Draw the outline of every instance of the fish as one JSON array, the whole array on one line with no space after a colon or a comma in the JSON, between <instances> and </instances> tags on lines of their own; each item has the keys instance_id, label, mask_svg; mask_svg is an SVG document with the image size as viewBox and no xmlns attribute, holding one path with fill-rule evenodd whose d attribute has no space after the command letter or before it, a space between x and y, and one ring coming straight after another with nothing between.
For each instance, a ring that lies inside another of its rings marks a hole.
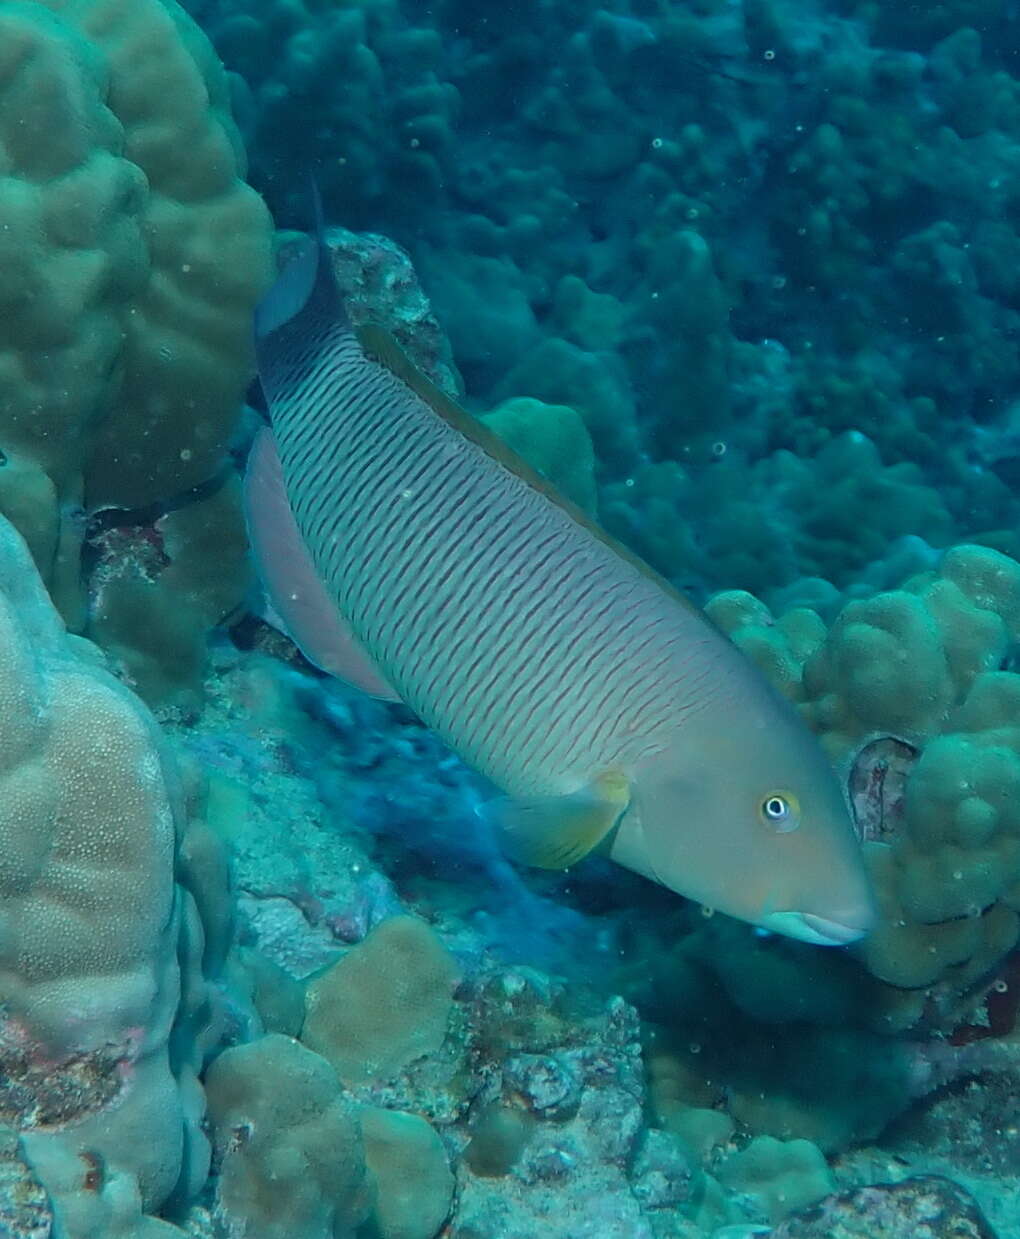
<instances>
[{"instance_id":1,"label":"fish","mask_svg":"<svg viewBox=\"0 0 1020 1239\"><path fill-rule=\"evenodd\" d=\"M818 743L794 708L698 608L564 498L501 441L420 373L383 330L352 325L335 277L321 221L255 313L255 352L269 419L248 465L245 502L251 537L272 604L313 662L379 696L400 700L499 792L485 807L512 855L523 863L565 870L595 852L689 899L768 931L817 945L842 946L862 938L875 923L875 904L843 791Z\"/></svg>"}]
</instances>

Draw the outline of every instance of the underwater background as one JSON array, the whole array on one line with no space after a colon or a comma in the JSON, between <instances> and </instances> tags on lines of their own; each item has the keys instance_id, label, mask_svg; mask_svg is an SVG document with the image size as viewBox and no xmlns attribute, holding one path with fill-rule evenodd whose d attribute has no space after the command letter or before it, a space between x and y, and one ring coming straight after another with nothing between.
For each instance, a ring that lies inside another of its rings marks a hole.
<instances>
[{"instance_id":1,"label":"underwater background","mask_svg":"<svg viewBox=\"0 0 1020 1239\"><path fill-rule=\"evenodd\" d=\"M844 1239L1020 1239L1020 202L1020 9L1013 0L879 4L864 0L528 0L502 5L454 0L0 0L0 1236L21 1239ZM253 313L312 221L310 179L321 189L334 267L353 319L385 326L417 365L589 515L699 605L798 709L820 740L847 793L880 909L875 931L838 950L765 935L593 857L563 874L524 869L507 859L480 808L491 790L402 705L374 700L318 672L265 617L249 551L240 490L245 457L263 417L251 345Z\"/></svg>"}]
</instances>

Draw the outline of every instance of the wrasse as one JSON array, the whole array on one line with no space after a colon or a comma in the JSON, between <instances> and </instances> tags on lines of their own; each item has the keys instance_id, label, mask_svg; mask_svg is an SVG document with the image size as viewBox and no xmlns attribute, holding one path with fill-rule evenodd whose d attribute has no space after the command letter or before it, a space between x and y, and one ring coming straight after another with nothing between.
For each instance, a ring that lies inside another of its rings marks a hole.
<instances>
[{"instance_id":1,"label":"wrasse","mask_svg":"<svg viewBox=\"0 0 1020 1239\"><path fill-rule=\"evenodd\" d=\"M492 809L513 851L528 864L566 868L594 850L682 895L777 933L819 944L841 945L865 935L875 918L873 901L845 800L823 753L795 711L703 614L564 499L493 435L426 380L379 329L354 329L347 316L321 231L289 265L256 316L256 354L272 427L259 435L248 466L246 502L251 538L268 596L292 636L312 662L376 695L401 699L456 752L504 793Z\"/></svg>"}]
</instances>

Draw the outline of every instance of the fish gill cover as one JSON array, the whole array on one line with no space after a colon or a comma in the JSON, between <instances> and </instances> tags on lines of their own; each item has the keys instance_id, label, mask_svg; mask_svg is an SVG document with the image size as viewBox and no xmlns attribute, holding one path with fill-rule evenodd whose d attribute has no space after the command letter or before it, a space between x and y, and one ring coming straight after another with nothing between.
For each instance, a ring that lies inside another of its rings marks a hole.
<instances>
[{"instance_id":1,"label":"fish gill cover","mask_svg":"<svg viewBox=\"0 0 1020 1239\"><path fill-rule=\"evenodd\" d=\"M1020 580L1017 485L1020 480L1020 16L1012 0L886 6L864 2L400 3L385 0L155 0L0 0L0 1107L0 1231L34 1239L531 1239L715 1239L941 1235L1020 1237L1017 1191L1020 850ZM322 188L331 258L352 321L385 326L413 363L601 526L699 604L803 716L845 788L879 908L876 929L850 948L821 948L759 933L596 858L547 875L511 863L479 810L492 792L401 704L371 699L319 674L266 618L247 555L239 474L261 415L246 404L252 311L309 226L308 173Z\"/></svg>"}]
</instances>

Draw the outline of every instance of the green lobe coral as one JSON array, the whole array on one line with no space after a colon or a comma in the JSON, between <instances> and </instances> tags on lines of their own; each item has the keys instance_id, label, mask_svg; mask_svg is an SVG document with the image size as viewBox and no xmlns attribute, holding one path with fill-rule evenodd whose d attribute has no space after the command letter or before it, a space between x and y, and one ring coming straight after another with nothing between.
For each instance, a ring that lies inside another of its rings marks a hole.
<instances>
[{"instance_id":1,"label":"green lobe coral","mask_svg":"<svg viewBox=\"0 0 1020 1239\"><path fill-rule=\"evenodd\" d=\"M0 295L0 508L26 537L45 582L66 620L80 630L86 623L81 577L82 508L160 504L212 479L220 470L251 366L249 334L250 315L271 274L269 217L258 195L243 183L244 160L228 109L226 76L204 37L172 0L35 0L26 4L0 0L0 260L5 276ZM189 580L188 596L200 602L193 626L205 627L238 602L245 574L235 570L225 605L222 587L207 598L199 569ZM149 615L167 603L163 595L148 601Z\"/></svg>"},{"instance_id":2,"label":"green lobe coral","mask_svg":"<svg viewBox=\"0 0 1020 1239\"><path fill-rule=\"evenodd\" d=\"M217 469L250 365L247 338L250 313L270 274L266 208L238 176L244 166L227 107L226 77L204 39L172 3L55 0L48 4L0 4L3 31L0 88L4 102L0 139L6 174L0 203L5 261L3 367L5 382L5 447L23 451L51 476L64 494L76 494L87 503L139 506L206 480ZM26 133L46 133L47 142L25 141Z\"/></svg>"},{"instance_id":3,"label":"green lobe coral","mask_svg":"<svg viewBox=\"0 0 1020 1239\"><path fill-rule=\"evenodd\" d=\"M872 974L889 987L873 1007L874 1017L906 1027L922 1018L953 1022L959 1001L989 976L1020 934L1020 817L1014 806L1020 787L1020 734L1014 710L1020 699L1020 674L1006 668L1020 625L1020 564L985 547L960 546L945 553L937 570L911 578L901 589L848 603L825 636L802 612L792 612L776 621L754 600L726 594L709 606L710 613L797 703L848 780L869 743L886 735L904 741L905 769L893 778L886 762L861 806L877 833L865 828L865 848L882 910L880 927L854 951Z\"/></svg>"},{"instance_id":4,"label":"green lobe coral","mask_svg":"<svg viewBox=\"0 0 1020 1239\"><path fill-rule=\"evenodd\" d=\"M583 420L573 408L563 405L551 405L530 397L517 397L506 400L480 419L554 485L558 491L591 516L595 516L597 503L594 449Z\"/></svg>"}]
</instances>

